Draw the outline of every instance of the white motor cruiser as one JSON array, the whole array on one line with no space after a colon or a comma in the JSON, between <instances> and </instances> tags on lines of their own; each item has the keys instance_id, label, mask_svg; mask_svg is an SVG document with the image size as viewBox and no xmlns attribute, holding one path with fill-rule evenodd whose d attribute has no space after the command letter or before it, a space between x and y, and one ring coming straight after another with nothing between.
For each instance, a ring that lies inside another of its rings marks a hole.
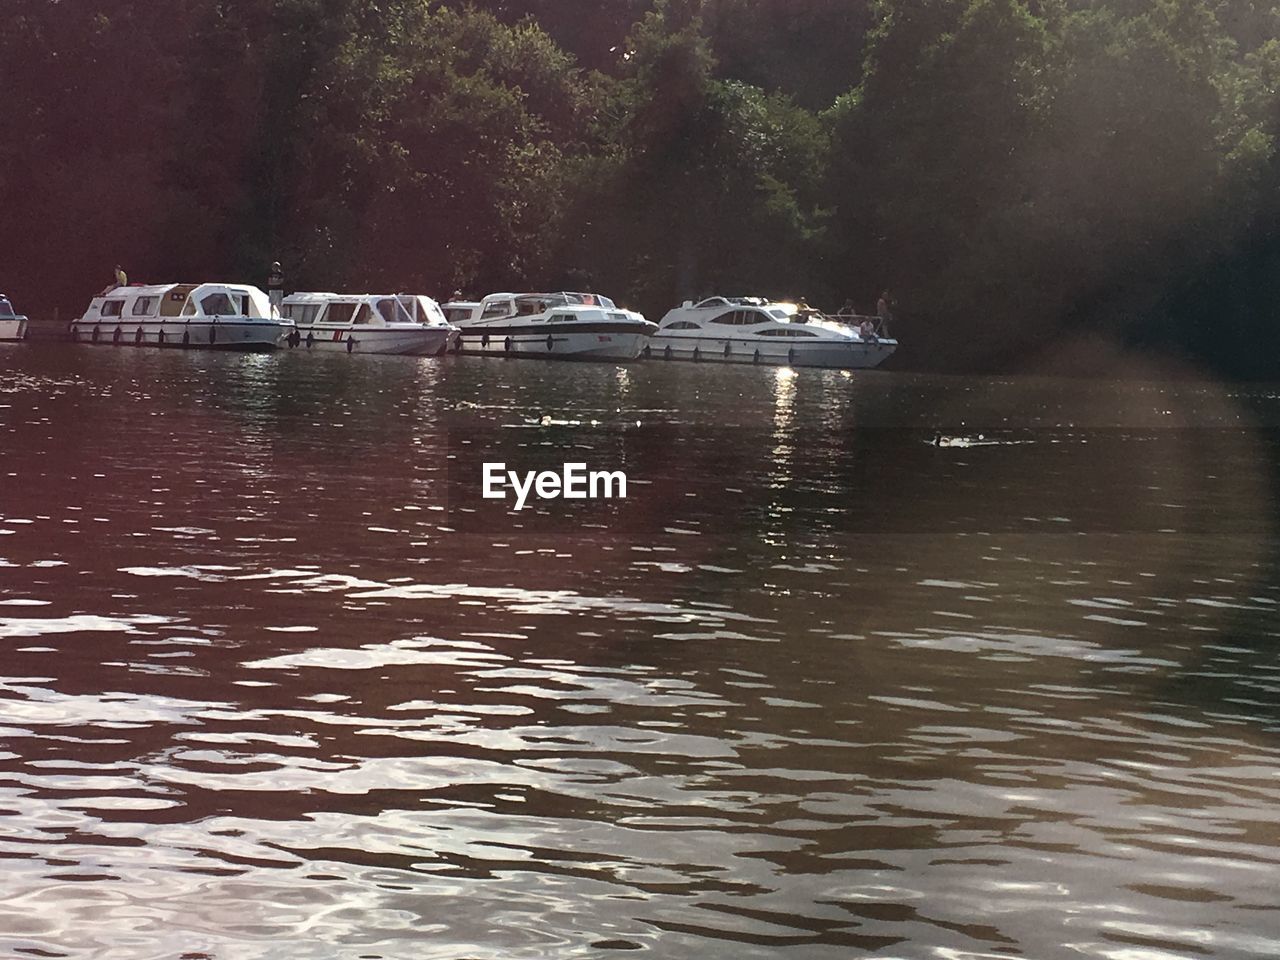
<instances>
[{"instance_id":1,"label":"white motor cruiser","mask_svg":"<svg viewBox=\"0 0 1280 960\"><path fill-rule=\"evenodd\" d=\"M880 337L875 333L875 318L851 317L844 323L793 303L775 302L756 297L730 298L715 296L696 303L689 301L666 313L652 339L647 356L661 359L837 368L873 368L886 360L897 349L897 340Z\"/></svg>"},{"instance_id":2,"label":"white motor cruiser","mask_svg":"<svg viewBox=\"0 0 1280 960\"><path fill-rule=\"evenodd\" d=\"M276 348L283 334L293 326L276 315L266 293L254 286L222 283L115 286L94 297L84 315L70 323L72 340L84 343L248 350L268 350Z\"/></svg>"},{"instance_id":3,"label":"white motor cruiser","mask_svg":"<svg viewBox=\"0 0 1280 960\"><path fill-rule=\"evenodd\" d=\"M461 329L455 352L558 359L629 360L638 358L657 326L638 313L617 308L610 298L594 294L562 292L558 293L491 294L478 303L456 301L445 305L446 316ZM469 307L469 315L461 315Z\"/></svg>"},{"instance_id":4,"label":"white motor cruiser","mask_svg":"<svg viewBox=\"0 0 1280 960\"><path fill-rule=\"evenodd\" d=\"M294 329L285 339L290 346L319 350L402 355L438 355L444 353L457 336L457 328L448 323L438 304L430 298L422 295L342 295L330 293L294 293L283 300L282 314L294 323Z\"/></svg>"},{"instance_id":5,"label":"white motor cruiser","mask_svg":"<svg viewBox=\"0 0 1280 960\"><path fill-rule=\"evenodd\" d=\"M0 341L17 341L25 338L28 318L15 312L10 300L4 295L0 293Z\"/></svg>"}]
</instances>

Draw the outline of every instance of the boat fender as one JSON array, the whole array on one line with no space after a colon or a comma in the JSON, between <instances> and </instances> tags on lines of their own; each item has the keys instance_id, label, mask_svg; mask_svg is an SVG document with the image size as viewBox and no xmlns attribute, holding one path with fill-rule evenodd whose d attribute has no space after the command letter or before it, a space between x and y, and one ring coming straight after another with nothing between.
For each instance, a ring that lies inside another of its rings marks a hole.
<instances>
[{"instance_id":1,"label":"boat fender","mask_svg":"<svg viewBox=\"0 0 1280 960\"><path fill-rule=\"evenodd\" d=\"M651 346L648 344L646 344L643 350L643 356L647 359L651 357Z\"/></svg>"},{"instance_id":2,"label":"boat fender","mask_svg":"<svg viewBox=\"0 0 1280 960\"><path fill-rule=\"evenodd\" d=\"M546 341L547 349L549 351L553 350L554 341L552 335L548 334Z\"/></svg>"},{"instance_id":3,"label":"boat fender","mask_svg":"<svg viewBox=\"0 0 1280 960\"><path fill-rule=\"evenodd\" d=\"M788 349L788 364L790 365L794 364L795 355L795 351L793 347Z\"/></svg>"},{"instance_id":4,"label":"boat fender","mask_svg":"<svg viewBox=\"0 0 1280 960\"><path fill-rule=\"evenodd\" d=\"M139 326L136 331L134 337L134 343L139 344L143 342L144 337L144 333L143 328Z\"/></svg>"},{"instance_id":5,"label":"boat fender","mask_svg":"<svg viewBox=\"0 0 1280 960\"><path fill-rule=\"evenodd\" d=\"M463 339L460 334L455 340L453 344L453 349L455 353L461 353L463 350Z\"/></svg>"},{"instance_id":6,"label":"boat fender","mask_svg":"<svg viewBox=\"0 0 1280 960\"><path fill-rule=\"evenodd\" d=\"M693 353L693 358L694 362L700 362L701 358L700 350L700 346L695 346Z\"/></svg>"},{"instance_id":7,"label":"boat fender","mask_svg":"<svg viewBox=\"0 0 1280 960\"><path fill-rule=\"evenodd\" d=\"M93 343L97 343L99 339L99 328L96 324L92 331L91 340Z\"/></svg>"},{"instance_id":8,"label":"boat fender","mask_svg":"<svg viewBox=\"0 0 1280 960\"><path fill-rule=\"evenodd\" d=\"M760 352L758 348L754 350L753 359L752 363L757 364L760 362Z\"/></svg>"},{"instance_id":9,"label":"boat fender","mask_svg":"<svg viewBox=\"0 0 1280 960\"><path fill-rule=\"evenodd\" d=\"M190 329L184 330L182 342L184 347L190 345Z\"/></svg>"},{"instance_id":10,"label":"boat fender","mask_svg":"<svg viewBox=\"0 0 1280 960\"><path fill-rule=\"evenodd\" d=\"M215 344L217 335L216 320L215 324L210 327L208 338L210 345Z\"/></svg>"},{"instance_id":11,"label":"boat fender","mask_svg":"<svg viewBox=\"0 0 1280 960\"><path fill-rule=\"evenodd\" d=\"M512 348L512 338L509 336L504 339L504 351L510 352Z\"/></svg>"},{"instance_id":12,"label":"boat fender","mask_svg":"<svg viewBox=\"0 0 1280 960\"><path fill-rule=\"evenodd\" d=\"M349 354L353 352L354 346L356 342L354 338L348 337L347 342L346 349Z\"/></svg>"},{"instance_id":13,"label":"boat fender","mask_svg":"<svg viewBox=\"0 0 1280 960\"><path fill-rule=\"evenodd\" d=\"M673 352L672 348L669 344L665 346L663 355L665 360L671 360Z\"/></svg>"},{"instance_id":14,"label":"boat fender","mask_svg":"<svg viewBox=\"0 0 1280 960\"><path fill-rule=\"evenodd\" d=\"M309 331L306 340L306 345L309 350L314 342L314 333L311 331Z\"/></svg>"},{"instance_id":15,"label":"boat fender","mask_svg":"<svg viewBox=\"0 0 1280 960\"><path fill-rule=\"evenodd\" d=\"M487 348L489 345L490 339L489 335L486 333L481 336L481 344L482 348Z\"/></svg>"},{"instance_id":16,"label":"boat fender","mask_svg":"<svg viewBox=\"0 0 1280 960\"><path fill-rule=\"evenodd\" d=\"M119 344L121 340L122 334L122 328L118 325L113 332L112 339L113 344Z\"/></svg>"},{"instance_id":17,"label":"boat fender","mask_svg":"<svg viewBox=\"0 0 1280 960\"><path fill-rule=\"evenodd\" d=\"M165 331L163 327L158 330L157 341L159 344L163 344L165 341Z\"/></svg>"},{"instance_id":18,"label":"boat fender","mask_svg":"<svg viewBox=\"0 0 1280 960\"><path fill-rule=\"evenodd\" d=\"M726 358L730 357L731 353L731 343L728 341L726 341L724 346L723 353Z\"/></svg>"}]
</instances>

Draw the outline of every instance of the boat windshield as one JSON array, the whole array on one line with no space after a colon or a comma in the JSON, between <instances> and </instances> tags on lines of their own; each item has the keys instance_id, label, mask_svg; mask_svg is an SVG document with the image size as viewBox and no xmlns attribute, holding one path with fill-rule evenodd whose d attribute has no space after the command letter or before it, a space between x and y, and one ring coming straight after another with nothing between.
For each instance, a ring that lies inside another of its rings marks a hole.
<instances>
[{"instance_id":1,"label":"boat windshield","mask_svg":"<svg viewBox=\"0 0 1280 960\"><path fill-rule=\"evenodd\" d=\"M406 311L404 306L398 298L391 297L380 299L377 303L377 311L386 323L414 323L413 317Z\"/></svg>"},{"instance_id":2,"label":"boat windshield","mask_svg":"<svg viewBox=\"0 0 1280 960\"><path fill-rule=\"evenodd\" d=\"M239 313L230 296L224 292L215 292L202 297L199 304L206 316L222 316L235 315Z\"/></svg>"},{"instance_id":3,"label":"boat windshield","mask_svg":"<svg viewBox=\"0 0 1280 960\"><path fill-rule=\"evenodd\" d=\"M444 314L437 303L429 297L418 295L405 295L400 298L403 306L415 321L426 324L441 324L447 322Z\"/></svg>"},{"instance_id":4,"label":"boat windshield","mask_svg":"<svg viewBox=\"0 0 1280 960\"><path fill-rule=\"evenodd\" d=\"M12 318L16 316L16 314L9 300L4 297L0 297L0 318Z\"/></svg>"},{"instance_id":5,"label":"boat windshield","mask_svg":"<svg viewBox=\"0 0 1280 960\"><path fill-rule=\"evenodd\" d=\"M607 310L612 310L616 309L614 302L609 298L601 295L586 293L569 293L561 295L564 299L560 302L602 307Z\"/></svg>"}]
</instances>

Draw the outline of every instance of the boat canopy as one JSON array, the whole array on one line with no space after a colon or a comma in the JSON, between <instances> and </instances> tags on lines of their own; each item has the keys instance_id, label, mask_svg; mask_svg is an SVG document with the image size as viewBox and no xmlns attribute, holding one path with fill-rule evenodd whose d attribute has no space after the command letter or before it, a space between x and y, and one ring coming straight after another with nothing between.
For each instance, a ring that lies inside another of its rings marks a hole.
<instances>
[{"instance_id":1,"label":"boat canopy","mask_svg":"<svg viewBox=\"0 0 1280 960\"><path fill-rule=\"evenodd\" d=\"M4 295L0 293L0 319L14 319L18 317L9 299Z\"/></svg>"},{"instance_id":2,"label":"boat canopy","mask_svg":"<svg viewBox=\"0 0 1280 960\"><path fill-rule=\"evenodd\" d=\"M531 315L566 306L589 306L609 310L617 310L613 301L605 296L591 293L571 292L555 292L551 293L506 293L490 294L483 299L483 317L490 318L512 315Z\"/></svg>"},{"instance_id":3,"label":"boat canopy","mask_svg":"<svg viewBox=\"0 0 1280 960\"><path fill-rule=\"evenodd\" d=\"M98 318L117 318L123 320L162 317L240 316L254 318L269 318L273 316L273 309L266 294L258 288L249 285L220 283L176 284L136 285L114 288L95 298L89 314L96 306Z\"/></svg>"},{"instance_id":4,"label":"boat canopy","mask_svg":"<svg viewBox=\"0 0 1280 960\"><path fill-rule=\"evenodd\" d=\"M423 295L401 294L344 294L313 292L293 293L282 302L283 315L301 325L322 324L443 324L447 322L438 304L432 299Z\"/></svg>"},{"instance_id":5,"label":"boat canopy","mask_svg":"<svg viewBox=\"0 0 1280 960\"><path fill-rule=\"evenodd\" d=\"M705 299L695 304L685 303L696 309L733 306L763 306L770 305L774 302L762 297L734 297L714 296Z\"/></svg>"}]
</instances>

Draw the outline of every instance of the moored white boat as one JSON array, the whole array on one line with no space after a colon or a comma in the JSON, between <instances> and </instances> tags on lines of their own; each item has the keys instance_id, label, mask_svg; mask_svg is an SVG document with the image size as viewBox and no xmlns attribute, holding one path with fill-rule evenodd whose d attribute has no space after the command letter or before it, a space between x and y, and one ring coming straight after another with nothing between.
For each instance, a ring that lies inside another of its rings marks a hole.
<instances>
[{"instance_id":1,"label":"moored white boat","mask_svg":"<svg viewBox=\"0 0 1280 960\"><path fill-rule=\"evenodd\" d=\"M26 316L17 314L7 296L0 294L0 341L17 341L25 338L28 321Z\"/></svg>"},{"instance_id":2,"label":"moored white boat","mask_svg":"<svg viewBox=\"0 0 1280 960\"><path fill-rule=\"evenodd\" d=\"M446 314L461 330L454 352L553 359L630 360L639 356L657 326L636 312L620 309L607 297L586 293L492 293L478 303L454 302L445 304ZM464 316L462 311L469 307L470 313Z\"/></svg>"},{"instance_id":3,"label":"moored white boat","mask_svg":"<svg viewBox=\"0 0 1280 960\"><path fill-rule=\"evenodd\" d=\"M658 359L855 369L876 367L896 351L897 341L877 336L868 318L852 318L864 322L859 325L838 322L817 312L799 309L795 303L776 302L754 297L730 298L715 296L697 303L689 301L665 314L650 343L647 356Z\"/></svg>"},{"instance_id":4,"label":"moored white boat","mask_svg":"<svg viewBox=\"0 0 1280 960\"><path fill-rule=\"evenodd\" d=\"M245 350L268 350L276 348L283 333L292 326L275 315L266 293L254 286L222 283L173 284L116 286L94 297L84 315L70 323L72 339L81 343Z\"/></svg>"},{"instance_id":5,"label":"moored white boat","mask_svg":"<svg viewBox=\"0 0 1280 960\"><path fill-rule=\"evenodd\" d=\"M290 346L316 350L409 355L436 355L444 353L457 336L457 328L448 323L438 304L430 298L422 295L342 295L331 293L295 293L284 299L282 313L296 325L284 341Z\"/></svg>"}]
</instances>

